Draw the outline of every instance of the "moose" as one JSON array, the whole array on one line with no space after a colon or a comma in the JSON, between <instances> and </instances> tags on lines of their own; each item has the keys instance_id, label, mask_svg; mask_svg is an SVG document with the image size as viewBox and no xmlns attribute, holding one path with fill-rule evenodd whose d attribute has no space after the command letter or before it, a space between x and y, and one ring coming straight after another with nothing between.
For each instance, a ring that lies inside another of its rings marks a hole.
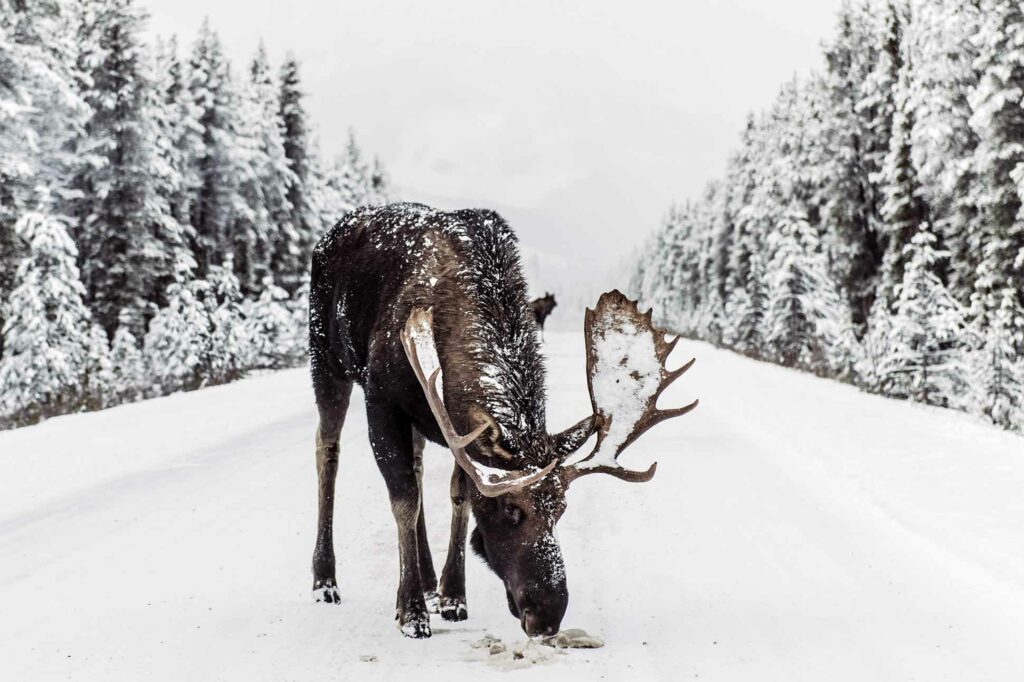
<instances>
[{"instance_id":1,"label":"moose","mask_svg":"<svg viewBox=\"0 0 1024 682\"><path fill-rule=\"evenodd\" d=\"M620 452L660 421L687 413L698 403L664 411L655 406L661 392L693 364L669 372L664 365L677 339L670 341L618 291L606 293L585 317L587 368L593 413L558 434L546 432L545 370L528 302L514 233L498 214L487 210L439 211L423 205L404 203L356 209L334 226L315 246L311 270L310 307L310 366L319 419L316 442L319 501L316 541L312 562L314 599L332 604L339 601L332 527L340 438L354 382L364 391L370 445L387 489L398 532L400 573L395 616L400 631L410 638L430 637L430 612L450 621L466 620L465 549L469 513L476 519L469 545L504 584L511 613L530 637L557 633L568 602L567 576L553 528L565 510L568 485L583 475L603 472L634 483L651 480L657 465L637 472L618 464ZM423 452L426 439L448 447L455 458L449 493L453 510L447 558L438 583L428 545L422 501ZM594 451L578 462L566 462L596 432Z\"/></svg>"},{"instance_id":2,"label":"moose","mask_svg":"<svg viewBox=\"0 0 1024 682\"><path fill-rule=\"evenodd\" d=\"M544 325L547 317L550 316L557 304L554 295L546 291L544 296L534 299L530 304L535 320L543 335Z\"/></svg>"}]
</instances>

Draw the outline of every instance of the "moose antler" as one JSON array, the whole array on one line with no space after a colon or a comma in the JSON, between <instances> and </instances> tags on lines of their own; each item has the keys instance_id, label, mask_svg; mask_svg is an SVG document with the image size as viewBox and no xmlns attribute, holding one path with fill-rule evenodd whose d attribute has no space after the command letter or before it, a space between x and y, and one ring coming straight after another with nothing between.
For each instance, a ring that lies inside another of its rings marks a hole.
<instances>
[{"instance_id":1,"label":"moose antler","mask_svg":"<svg viewBox=\"0 0 1024 682\"><path fill-rule=\"evenodd\" d=\"M485 497L493 497L531 485L546 475L558 464L557 459L542 469L536 468L532 471L506 470L488 467L476 461L467 453L466 448L489 427L485 423L467 435L460 436L452 423L440 393L440 376L442 371L434 339L432 309L425 310L417 308L412 311L400 338L412 368L424 391L430 408L447 443L459 465ZM428 379L425 371L424 362L428 363L432 371Z\"/></svg>"},{"instance_id":2,"label":"moose antler","mask_svg":"<svg viewBox=\"0 0 1024 682\"><path fill-rule=\"evenodd\" d=\"M656 407L658 398L667 387L693 365L694 359L674 371L666 370L665 363L679 339L666 341L666 332L653 326L650 311L641 315L635 303L616 290L602 294L594 310L588 309L585 314L585 331L588 384L593 412L601 419L595 448L585 459L564 468L569 481L589 473L606 473L631 482L645 482L653 477L657 466L656 462L644 471L626 469L616 460L622 451L649 429L662 421L688 413L697 406L698 400L681 408L662 410Z\"/></svg>"}]
</instances>

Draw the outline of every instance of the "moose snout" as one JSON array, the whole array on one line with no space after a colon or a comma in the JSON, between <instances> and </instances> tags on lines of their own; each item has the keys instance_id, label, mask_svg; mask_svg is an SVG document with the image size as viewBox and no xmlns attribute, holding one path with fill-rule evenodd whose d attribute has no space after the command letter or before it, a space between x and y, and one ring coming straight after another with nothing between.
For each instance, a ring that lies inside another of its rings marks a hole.
<instances>
[{"instance_id":1,"label":"moose snout","mask_svg":"<svg viewBox=\"0 0 1024 682\"><path fill-rule=\"evenodd\" d=\"M524 631L529 637L542 636L550 636L555 634L559 631L560 623L560 617L557 621L553 622L545 615L531 608L527 608L522 611L521 624Z\"/></svg>"},{"instance_id":2,"label":"moose snout","mask_svg":"<svg viewBox=\"0 0 1024 682\"><path fill-rule=\"evenodd\" d=\"M567 591L562 585L559 589L549 590L542 593L533 593L524 589L517 590L515 595L518 614L524 632L530 637L555 635L560 629L561 621L566 611L568 599Z\"/></svg>"}]
</instances>

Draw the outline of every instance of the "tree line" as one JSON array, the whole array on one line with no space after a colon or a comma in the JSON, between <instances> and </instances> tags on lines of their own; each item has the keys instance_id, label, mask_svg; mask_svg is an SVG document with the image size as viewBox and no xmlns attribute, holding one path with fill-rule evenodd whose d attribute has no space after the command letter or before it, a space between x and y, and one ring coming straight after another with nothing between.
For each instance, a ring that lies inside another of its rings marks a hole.
<instances>
[{"instance_id":1,"label":"tree line","mask_svg":"<svg viewBox=\"0 0 1024 682\"><path fill-rule=\"evenodd\" d=\"M23 425L51 416L230 381L255 368L276 368L304 358L307 265L314 243L331 224L355 206L386 201L390 183L379 162L368 163L351 135L346 149L328 162L320 157L305 108L298 61L291 55L275 70L262 44L242 71L233 70L215 30L206 22L186 51L174 39L147 44L143 37L145 17L136 0L0 0L0 426Z\"/></svg>"},{"instance_id":2,"label":"tree line","mask_svg":"<svg viewBox=\"0 0 1024 682\"><path fill-rule=\"evenodd\" d=\"M822 70L784 84L770 109L750 117L722 180L710 183L701 198L673 207L635 264L632 289L672 329L758 358L844 380L879 394L973 412L1009 429L1024 425L1024 6L1018 0L891 0L843 4L834 36L825 44Z\"/></svg>"}]
</instances>

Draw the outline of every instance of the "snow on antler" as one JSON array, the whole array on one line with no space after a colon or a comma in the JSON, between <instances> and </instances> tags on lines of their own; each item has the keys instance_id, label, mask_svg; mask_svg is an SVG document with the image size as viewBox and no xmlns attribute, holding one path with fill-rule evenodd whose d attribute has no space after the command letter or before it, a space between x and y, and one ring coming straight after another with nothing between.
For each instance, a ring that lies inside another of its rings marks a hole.
<instances>
[{"instance_id":1,"label":"snow on antler","mask_svg":"<svg viewBox=\"0 0 1024 682\"><path fill-rule=\"evenodd\" d=\"M681 408L661 410L656 407L658 397L670 384L692 366L693 360L677 370L668 371L664 365L678 339L668 342L664 330L656 329L651 320L651 311L641 315L635 301L631 301L618 291L603 293L594 310L587 309L585 319L588 383L593 411L602 420L595 447L587 458L569 468L572 478L588 473L608 473L629 481L647 481L655 474L656 463L644 472L624 469L617 461L618 455L648 429L664 420L684 414L696 407L697 401Z\"/></svg>"}]
</instances>

